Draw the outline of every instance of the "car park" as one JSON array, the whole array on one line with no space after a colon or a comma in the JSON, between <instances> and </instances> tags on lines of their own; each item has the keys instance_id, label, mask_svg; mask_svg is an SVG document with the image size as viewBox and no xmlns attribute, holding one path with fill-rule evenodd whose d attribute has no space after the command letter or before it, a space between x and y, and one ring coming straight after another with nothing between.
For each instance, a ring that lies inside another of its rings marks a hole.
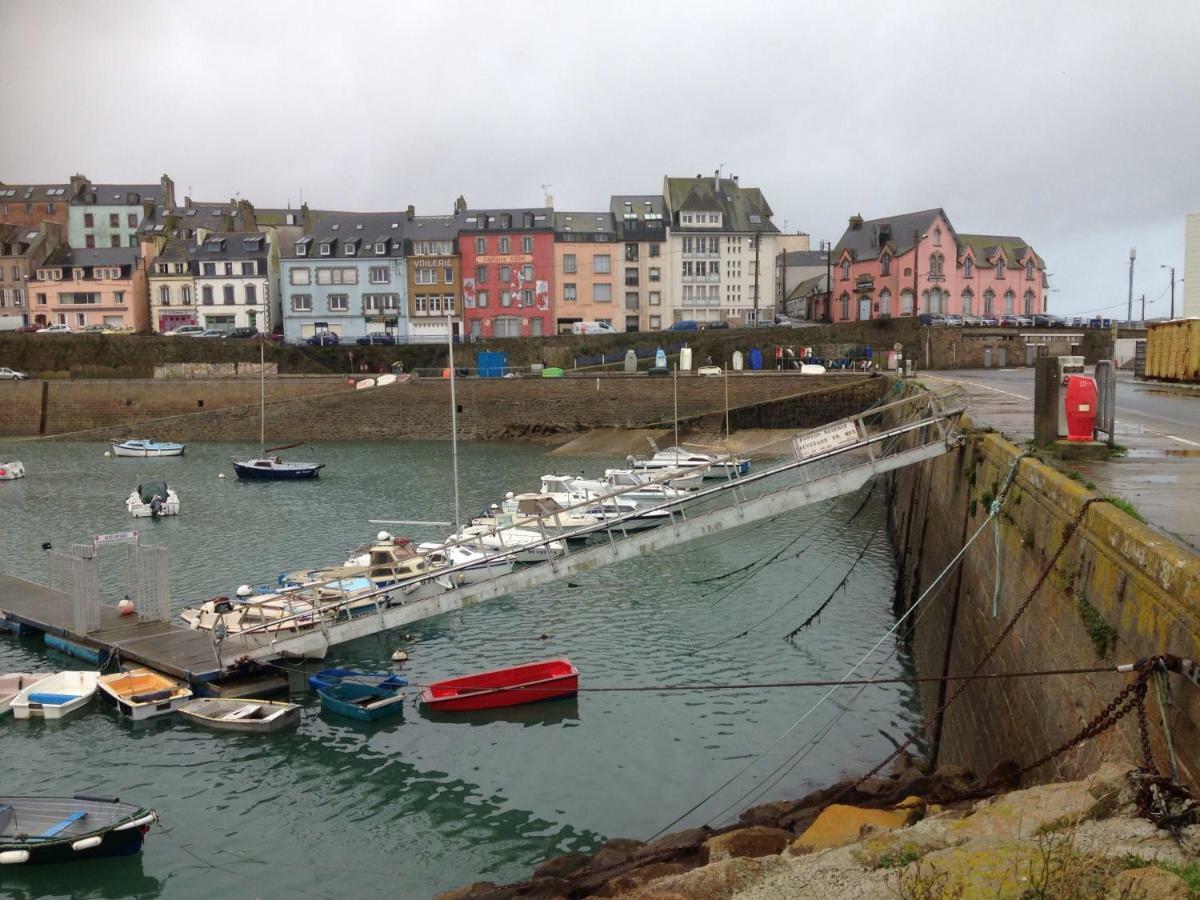
<instances>
[{"instance_id":1,"label":"car park","mask_svg":"<svg viewBox=\"0 0 1200 900\"><path fill-rule=\"evenodd\" d=\"M1023 315L1015 317L1017 326L1020 327L1033 327L1034 322L1032 317Z\"/></svg>"},{"instance_id":2,"label":"car park","mask_svg":"<svg viewBox=\"0 0 1200 900\"><path fill-rule=\"evenodd\" d=\"M338 346L340 342L339 336L335 333L331 331L321 331L316 333L307 339L306 343L313 346Z\"/></svg>"},{"instance_id":3,"label":"car park","mask_svg":"<svg viewBox=\"0 0 1200 900\"><path fill-rule=\"evenodd\" d=\"M257 328L242 326L244 327L235 327L224 334L225 339L243 339L256 338L260 336Z\"/></svg>"},{"instance_id":4,"label":"car park","mask_svg":"<svg viewBox=\"0 0 1200 900\"><path fill-rule=\"evenodd\" d=\"M23 380L28 378L27 373L22 372L6 367L0 367L0 380Z\"/></svg>"},{"instance_id":5,"label":"car park","mask_svg":"<svg viewBox=\"0 0 1200 900\"><path fill-rule=\"evenodd\" d=\"M205 330L203 326L197 325L183 325L164 332L164 336L192 336L203 333Z\"/></svg>"},{"instance_id":6,"label":"car park","mask_svg":"<svg viewBox=\"0 0 1200 900\"><path fill-rule=\"evenodd\" d=\"M971 315L964 315L962 318L963 325L967 327L977 327L984 324L984 320L982 317Z\"/></svg>"},{"instance_id":7,"label":"car park","mask_svg":"<svg viewBox=\"0 0 1200 900\"><path fill-rule=\"evenodd\" d=\"M70 325L63 323L58 323L39 329L38 334L69 334L73 331Z\"/></svg>"},{"instance_id":8,"label":"car park","mask_svg":"<svg viewBox=\"0 0 1200 900\"><path fill-rule=\"evenodd\" d=\"M951 314L947 314L943 316L946 325L960 327L964 324L962 316Z\"/></svg>"},{"instance_id":9,"label":"car park","mask_svg":"<svg viewBox=\"0 0 1200 900\"><path fill-rule=\"evenodd\" d=\"M933 327L946 327L949 323L946 316L939 313L925 313L918 316L918 324Z\"/></svg>"},{"instance_id":10,"label":"car park","mask_svg":"<svg viewBox=\"0 0 1200 900\"><path fill-rule=\"evenodd\" d=\"M384 332L372 332L357 339L356 343L360 345L394 345L396 342L394 335Z\"/></svg>"}]
</instances>

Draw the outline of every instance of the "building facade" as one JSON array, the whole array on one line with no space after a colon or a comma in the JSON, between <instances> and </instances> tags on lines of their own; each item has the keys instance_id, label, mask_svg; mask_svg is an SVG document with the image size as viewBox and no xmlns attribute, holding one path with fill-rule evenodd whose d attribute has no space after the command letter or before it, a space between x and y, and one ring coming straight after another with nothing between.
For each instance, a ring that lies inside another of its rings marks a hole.
<instances>
[{"instance_id":1,"label":"building facade","mask_svg":"<svg viewBox=\"0 0 1200 900\"><path fill-rule=\"evenodd\" d=\"M35 281L29 286L33 297L30 312L32 323L41 325L65 324L76 330L92 325L108 325L115 328L132 328L139 332L147 330L149 325L148 283L144 262L137 248L117 248L75 249L60 246L37 269Z\"/></svg>"},{"instance_id":2,"label":"building facade","mask_svg":"<svg viewBox=\"0 0 1200 900\"><path fill-rule=\"evenodd\" d=\"M306 340L318 332L329 331L348 341L375 332L391 332L401 341L408 338L408 286L403 213L340 213L314 214L315 225L281 253L281 288L284 298L284 339L293 342Z\"/></svg>"},{"instance_id":3,"label":"building facade","mask_svg":"<svg viewBox=\"0 0 1200 900\"><path fill-rule=\"evenodd\" d=\"M449 216L416 216L414 208L410 206L406 213L404 232L407 246L408 340L412 342L445 342L451 334L462 336L461 303L462 271L458 248L458 238L463 222L462 212Z\"/></svg>"},{"instance_id":4,"label":"building facade","mask_svg":"<svg viewBox=\"0 0 1200 900\"><path fill-rule=\"evenodd\" d=\"M31 281L35 280L37 270L50 254L62 246L64 227L56 221L44 221L38 228L22 225L0 224L0 318L11 324L19 317L21 326L31 325L29 291Z\"/></svg>"},{"instance_id":5,"label":"building facade","mask_svg":"<svg viewBox=\"0 0 1200 900\"><path fill-rule=\"evenodd\" d=\"M226 331L239 327L251 327L268 334L274 326L269 300L270 296L267 260L268 252L267 237L256 232L206 233L202 231L196 235L200 240L190 251L193 274L196 323L208 329Z\"/></svg>"},{"instance_id":6,"label":"building facade","mask_svg":"<svg viewBox=\"0 0 1200 900\"><path fill-rule=\"evenodd\" d=\"M607 212L555 212L553 285L556 301L554 305L555 330L559 333L569 333L573 324L582 321L598 321L610 325L617 331L627 330L621 291L620 251L611 214Z\"/></svg>"},{"instance_id":7,"label":"building facade","mask_svg":"<svg viewBox=\"0 0 1200 900\"><path fill-rule=\"evenodd\" d=\"M66 184L15 185L0 182L0 224L9 224L31 229L38 229L43 221L55 222L63 227L65 236L68 223L70 200L86 181L84 176L76 175Z\"/></svg>"},{"instance_id":8,"label":"building facade","mask_svg":"<svg viewBox=\"0 0 1200 900\"><path fill-rule=\"evenodd\" d=\"M139 247L138 233L142 220L153 213L156 206L175 207L174 186L168 175L162 175L159 184L139 185L83 183L70 199L68 214L68 242L74 249L94 248Z\"/></svg>"},{"instance_id":9,"label":"building facade","mask_svg":"<svg viewBox=\"0 0 1200 900\"><path fill-rule=\"evenodd\" d=\"M948 314L979 317L1028 316L1045 312L1045 263L1023 239L1013 236L958 234L943 209L938 208L881 219L865 220L860 216L851 216L847 230L835 248L831 296L819 318L833 322L929 314Z\"/></svg>"},{"instance_id":10,"label":"building facade","mask_svg":"<svg viewBox=\"0 0 1200 900\"><path fill-rule=\"evenodd\" d=\"M665 199L660 195L615 195L610 198L610 208L620 248L619 253L622 278L618 289L622 298L621 313L625 331L656 331L670 324L673 293L668 263L669 231Z\"/></svg>"},{"instance_id":11,"label":"building facade","mask_svg":"<svg viewBox=\"0 0 1200 900\"><path fill-rule=\"evenodd\" d=\"M554 215L552 207L527 209L466 210L458 240L463 276L463 321L470 338L511 337L554 334Z\"/></svg>"},{"instance_id":12,"label":"building facade","mask_svg":"<svg viewBox=\"0 0 1200 900\"><path fill-rule=\"evenodd\" d=\"M161 334L181 326L200 324L195 299L195 263L193 259L194 241L181 238L173 238L166 241L150 266L148 274L150 312L149 319L151 329ZM142 245L145 253L147 241L143 238Z\"/></svg>"},{"instance_id":13,"label":"building facade","mask_svg":"<svg viewBox=\"0 0 1200 900\"><path fill-rule=\"evenodd\" d=\"M664 193L670 221L669 257L673 299L670 321L692 320L702 323L720 320L747 325L773 318L775 305L776 237L778 230L771 220L772 211L758 188L741 188L737 176L725 179L714 177L664 178Z\"/></svg>"},{"instance_id":14,"label":"building facade","mask_svg":"<svg viewBox=\"0 0 1200 900\"><path fill-rule=\"evenodd\" d=\"M1200 212L1186 215L1185 234L1185 258L1182 305L1176 305L1176 314L1182 317L1200 317Z\"/></svg>"}]
</instances>

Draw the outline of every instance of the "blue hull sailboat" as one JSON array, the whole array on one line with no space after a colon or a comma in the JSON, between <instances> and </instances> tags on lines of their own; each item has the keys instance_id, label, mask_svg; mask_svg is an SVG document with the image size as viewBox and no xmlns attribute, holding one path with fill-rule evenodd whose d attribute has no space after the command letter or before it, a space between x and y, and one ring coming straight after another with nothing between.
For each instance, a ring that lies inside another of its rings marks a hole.
<instances>
[{"instance_id":1,"label":"blue hull sailboat","mask_svg":"<svg viewBox=\"0 0 1200 900\"><path fill-rule=\"evenodd\" d=\"M237 477L244 480L293 480L317 478L324 464L305 462L286 462L279 456L269 455L300 445L294 444L261 450L265 443L265 354L263 342L260 337L260 456L256 458L244 459L232 461Z\"/></svg>"}]
</instances>

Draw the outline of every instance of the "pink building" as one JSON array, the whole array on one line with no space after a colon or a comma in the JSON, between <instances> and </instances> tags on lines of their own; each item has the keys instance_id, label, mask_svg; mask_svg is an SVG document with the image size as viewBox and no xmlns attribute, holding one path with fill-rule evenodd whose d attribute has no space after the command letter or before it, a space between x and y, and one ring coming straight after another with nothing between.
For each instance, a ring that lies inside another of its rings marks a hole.
<instances>
[{"instance_id":1,"label":"pink building","mask_svg":"<svg viewBox=\"0 0 1200 900\"><path fill-rule=\"evenodd\" d=\"M832 290L829 298L815 301L809 318L835 322L940 313L978 318L1031 315L1045 312L1046 277L1043 259L1020 237L956 233L942 208L871 220L852 215L847 229L834 250Z\"/></svg>"}]
</instances>

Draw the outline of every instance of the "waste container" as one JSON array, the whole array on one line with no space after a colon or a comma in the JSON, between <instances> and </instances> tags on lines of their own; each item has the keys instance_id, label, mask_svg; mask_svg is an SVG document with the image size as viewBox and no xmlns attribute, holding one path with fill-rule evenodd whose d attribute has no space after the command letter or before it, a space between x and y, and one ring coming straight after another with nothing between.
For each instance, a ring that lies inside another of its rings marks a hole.
<instances>
[{"instance_id":1,"label":"waste container","mask_svg":"<svg viewBox=\"0 0 1200 900\"><path fill-rule=\"evenodd\" d=\"M624 372L627 374L634 374L637 370L637 356L635 350L631 348L626 351L624 362Z\"/></svg>"},{"instance_id":2,"label":"waste container","mask_svg":"<svg viewBox=\"0 0 1200 900\"><path fill-rule=\"evenodd\" d=\"M1094 438L1098 394L1095 380L1089 376L1072 374L1066 376L1066 387L1065 406L1068 432L1067 437L1068 441L1090 441Z\"/></svg>"},{"instance_id":3,"label":"waste container","mask_svg":"<svg viewBox=\"0 0 1200 900\"><path fill-rule=\"evenodd\" d=\"M761 370L763 363L761 350L757 348L753 348L750 352L749 357L749 366L751 370Z\"/></svg>"},{"instance_id":4,"label":"waste container","mask_svg":"<svg viewBox=\"0 0 1200 900\"><path fill-rule=\"evenodd\" d=\"M680 351L679 358L679 370L685 372L690 372L692 368L692 348L684 346Z\"/></svg>"},{"instance_id":5,"label":"waste container","mask_svg":"<svg viewBox=\"0 0 1200 900\"><path fill-rule=\"evenodd\" d=\"M732 353L732 367L734 371L742 371L744 367L744 359L742 351L737 350Z\"/></svg>"}]
</instances>

